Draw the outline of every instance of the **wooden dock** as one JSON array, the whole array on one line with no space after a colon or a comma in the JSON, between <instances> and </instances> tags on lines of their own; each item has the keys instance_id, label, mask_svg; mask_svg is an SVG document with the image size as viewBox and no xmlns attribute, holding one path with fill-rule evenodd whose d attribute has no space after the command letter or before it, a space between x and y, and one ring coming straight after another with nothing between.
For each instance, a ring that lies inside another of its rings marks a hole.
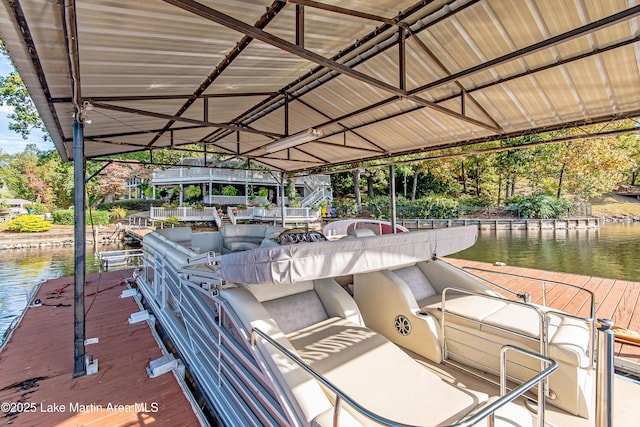
<instances>
[{"instance_id":1,"label":"wooden dock","mask_svg":"<svg viewBox=\"0 0 640 427\"><path fill-rule=\"evenodd\" d=\"M475 225L480 229L485 230L528 230L532 231L545 230L564 230L587 229L595 229L599 228L599 218L593 217L586 217L582 218L554 219L501 218L465 218L443 219L398 219L397 223L411 230L418 230L438 228L444 228L460 226Z\"/></svg>"},{"instance_id":2,"label":"wooden dock","mask_svg":"<svg viewBox=\"0 0 640 427\"><path fill-rule=\"evenodd\" d=\"M73 278L62 278L45 282L35 297L43 302L42 306L28 308L20 324L14 332L0 354L0 425L59 426L141 426L146 425L199 426L201 422L176 377L171 371L150 380L146 372L149 362L164 356L147 322L128 324L129 315L141 310L133 297L120 298L121 291L127 289L124 280L132 275L131 269L87 276L85 308L86 312L86 338L99 338L99 343L86 345L86 353L98 361L99 371L94 374L73 379Z\"/></svg>"},{"instance_id":3,"label":"wooden dock","mask_svg":"<svg viewBox=\"0 0 640 427\"><path fill-rule=\"evenodd\" d=\"M495 283L520 293L529 292L534 303L542 303L542 288L540 282L533 282L525 277L532 277L542 281L546 281L547 305L553 308L566 311L572 314L588 317L590 308L587 294L574 289L555 285L551 281L561 282L578 286L591 291L595 296L596 318L606 318L614 321L614 325L640 332L640 282L610 279L565 273L508 266L498 266L488 263L447 258L448 262ZM640 363L640 345L624 344L616 341L615 356L633 363Z\"/></svg>"},{"instance_id":4,"label":"wooden dock","mask_svg":"<svg viewBox=\"0 0 640 427\"><path fill-rule=\"evenodd\" d=\"M145 235L154 231L154 229L152 228L140 227L127 227L125 230L125 234L129 237L139 242L142 242Z\"/></svg>"}]
</instances>

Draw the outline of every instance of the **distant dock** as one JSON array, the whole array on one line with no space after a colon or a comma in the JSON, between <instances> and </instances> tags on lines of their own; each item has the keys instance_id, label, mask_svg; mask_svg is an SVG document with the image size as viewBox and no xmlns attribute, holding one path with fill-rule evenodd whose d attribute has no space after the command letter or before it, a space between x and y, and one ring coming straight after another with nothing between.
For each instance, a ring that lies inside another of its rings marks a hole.
<instances>
[{"instance_id":1,"label":"distant dock","mask_svg":"<svg viewBox=\"0 0 640 427\"><path fill-rule=\"evenodd\" d=\"M0 353L0 425L61 426L89 425L94 426L140 426L147 425L198 426L202 424L202 416L183 391L184 384L175 373L169 372L151 379L145 371L150 361L163 357L163 352L148 322L128 323L129 316L141 310L134 297L120 298L121 292L129 288L123 282L133 274L131 269L87 276L86 297L86 339L98 338L99 342L86 345L86 354L98 361L98 373L73 379L73 277L46 281L34 298L42 301L43 305L30 307Z\"/></svg>"},{"instance_id":2,"label":"distant dock","mask_svg":"<svg viewBox=\"0 0 640 427\"><path fill-rule=\"evenodd\" d=\"M477 225L480 229L487 230L560 230L583 229L595 229L599 228L599 218L591 217L585 218L555 219L520 219L514 218L478 219L398 219L397 223L411 230L415 230L472 225Z\"/></svg>"}]
</instances>

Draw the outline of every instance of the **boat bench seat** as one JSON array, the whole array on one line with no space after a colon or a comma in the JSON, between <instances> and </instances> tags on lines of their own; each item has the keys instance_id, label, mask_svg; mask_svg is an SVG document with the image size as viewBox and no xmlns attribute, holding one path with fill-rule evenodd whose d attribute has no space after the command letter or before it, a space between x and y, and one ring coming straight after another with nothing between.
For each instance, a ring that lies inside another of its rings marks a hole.
<instances>
[{"instance_id":1,"label":"boat bench seat","mask_svg":"<svg viewBox=\"0 0 640 427\"><path fill-rule=\"evenodd\" d=\"M265 240L277 237L284 229L280 227L249 225L227 225L221 229L221 237L222 241L221 248L221 253L224 254L234 252L250 250L259 248Z\"/></svg>"},{"instance_id":2,"label":"boat bench seat","mask_svg":"<svg viewBox=\"0 0 640 427\"><path fill-rule=\"evenodd\" d=\"M546 315L548 319L549 354L554 360L562 361L577 367L588 368L590 361L587 353L590 337L590 330L584 321L566 316L560 313L550 312L541 306L529 306L513 301L502 301L483 296L465 294L461 295L449 292L445 306L448 313L455 315L446 317L446 321L476 329L496 337L513 340L516 345L529 347L538 353L541 349L532 345L533 341L539 340L541 315ZM442 295L438 294L417 302L422 311L428 313L441 321L442 315Z\"/></svg>"},{"instance_id":3,"label":"boat bench seat","mask_svg":"<svg viewBox=\"0 0 640 427\"><path fill-rule=\"evenodd\" d=\"M285 229L281 227L248 225L227 225L218 232L204 232L192 233L191 227L178 227L156 230L156 233L166 240L170 241L172 246L182 248L194 253L205 253L211 251L222 254L249 250L267 246L271 244L276 245L271 239L276 237Z\"/></svg>"},{"instance_id":4,"label":"boat bench seat","mask_svg":"<svg viewBox=\"0 0 640 427\"><path fill-rule=\"evenodd\" d=\"M487 395L451 385L418 363L398 347L383 336L364 326L360 313L354 301L334 279L323 279L288 285L253 285L221 290L219 296L230 304L247 329L258 328L295 353L313 369L361 405L380 416L408 425L444 425L454 423L488 399ZM310 425L332 426L334 394L262 340L258 340L257 346L272 370L272 376L277 379L284 390L296 402L301 417ZM341 425L378 425L344 404L340 413ZM530 425L531 416L525 411L519 415Z\"/></svg>"},{"instance_id":5,"label":"boat bench seat","mask_svg":"<svg viewBox=\"0 0 640 427\"><path fill-rule=\"evenodd\" d=\"M216 232L207 232L193 233L190 227L175 227L156 230L156 233L172 243L174 247L178 246L194 253L204 253L210 251L215 251L219 252L219 244Z\"/></svg>"},{"instance_id":6,"label":"boat bench seat","mask_svg":"<svg viewBox=\"0 0 640 427\"><path fill-rule=\"evenodd\" d=\"M386 270L354 276L354 296L367 326L383 334L392 341L437 363L442 362L442 343L446 342L446 358L481 369L499 372L499 354L504 344L511 344L539 353L544 352L539 343L541 317L548 316L549 357L559 362L559 369L549 378L550 386L558 397L549 402L572 413L585 417L589 415L591 386L589 348L591 332L586 322L557 312L551 312L546 308L505 299L442 261L421 262L394 270ZM523 380L532 376L532 369L539 369L535 364L525 362L519 354L510 359L530 368L510 364L509 374ZM445 338L442 335L442 293L447 288L463 289L474 294L446 290ZM397 327L399 315L405 319L409 329Z\"/></svg>"}]
</instances>

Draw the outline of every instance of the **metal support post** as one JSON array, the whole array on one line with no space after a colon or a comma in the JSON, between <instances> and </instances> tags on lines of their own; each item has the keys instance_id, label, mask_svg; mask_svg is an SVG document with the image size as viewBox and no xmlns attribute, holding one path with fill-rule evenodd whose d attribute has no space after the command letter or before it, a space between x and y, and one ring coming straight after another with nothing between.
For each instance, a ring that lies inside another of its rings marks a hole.
<instances>
[{"instance_id":1,"label":"metal support post","mask_svg":"<svg viewBox=\"0 0 640 427\"><path fill-rule=\"evenodd\" d=\"M281 215L282 227L285 227L286 221L286 217L285 196L285 178L284 174L280 174L281 187L280 185L281 192L280 197L281 195Z\"/></svg>"},{"instance_id":2,"label":"metal support post","mask_svg":"<svg viewBox=\"0 0 640 427\"><path fill-rule=\"evenodd\" d=\"M391 213L391 223L392 233L396 234L396 197L395 174L395 164L390 165L390 191Z\"/></svg>"},{"instance_id":3,"label":"metal support post","mask_svg":"<svg viewBox=\"0 0 640 427\"><path fill-rule=\"evenodd\" d=\"M85 296L86 254L85 248L86 244L86 208L85 185L85 165L83 124L76 119L73 124L73 150L74 174L74 300L74 377L85 376L85 307L84 302Z\"/></svg>"},{"instance_id":4,"label":"metal support post","mask_svg":"<svg viewBox=\"0 0 640 427\"><path fill-rule=\"evenodd\" d=\"M614 364L614 345L615 335L612 329L614 322L608 319L598 319L598 342L597 355L596 378L596 427L613 427L613 386Z\"/></svg>"}]
</instances>

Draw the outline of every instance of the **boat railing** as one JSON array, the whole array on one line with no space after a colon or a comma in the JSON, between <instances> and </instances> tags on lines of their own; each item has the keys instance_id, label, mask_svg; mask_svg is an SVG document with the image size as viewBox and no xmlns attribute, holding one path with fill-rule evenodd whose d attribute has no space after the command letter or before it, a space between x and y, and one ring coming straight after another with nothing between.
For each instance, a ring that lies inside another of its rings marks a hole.
<instances>
[{"instance_id":1,"label":"boat railing","mask_svg":"<svg viewBox=\"0 0 640 427\"><path fill-rule=\"evenodd\" d=\"M468 274L502 290L522 298L526 294L519 294L477 274L472 273L467 270L474 270L489 273L521 278L529 280L533 282L540 282L541 290L542 305L547 307L547 284L550 284L565 287L573 289L578 292L586 293L589 303L589 317L579 317L588 320L595 318L595 294L591 291L583 287L564 282L539 278L513 273L484 269L477 267L467 266L460 268ZM596 320L592 320L592 327L595 321Z\"/></svg>"},{"instance_id":2,"label":"boat railing","mask_svg":"<svg viewBox=\"0 0 640 427\"><path fill-rule=\"evenodd\" d=\"M545 380L558 367L557 362L549 358L515 346L507 345L501 350L501 371L507 364L507 352L512 351L517 352L539 361L547 366L517 387L506 393L506 387L501 387L501 396L496 400L482 407L454 424L447 427L468 427L486 419L489 426L493 426L495 414L499 409L523 395L528 391ZM330 390L335 394L335 400L333 418L333 426L337 427L339 423L339 417L342 401L361 414L383 426L394 427L409 427L408 425L396 422L381 416L361 405L324 377L318 373L295 354L283 346L258 328L252 328L251 333L251 343L254 347L258 336L264 340ZM540 394L540 402L537 417L539 427L544 426L544 396ZM501 372L501 378L506 375L506 372ZM538 387L540 393L545 387Z\"/></svg>"},{"instance_id":3,"label":"boat railing","mask_svg":"<svg viewBox=\"0 0 640 427\"><path fill-rule=\"evenodd\" d=\"M112 267L116 267L129 266L131 261L138 259L144 255L141 249L128 249L126 250L103 251L99 253L99 259L101 268L107 271Z\"/></svg>"},{"instance_id":4,"label":"boat railing","mask_svg":"<svg viewBox=\"0 0 640 427\"><path fill-rule=\"evenodd\" d=\"M596 325L596 320L595 293L583 287L564 282L539 278L513 273L485 269L477 267L466 266L462 267L452 266L471 276L508 293L523 299L525 303L531 304L531 295L528 293L523 294L517 293L494 282L486 278L469 271L471 270L520 278L540 283L541 291L542 306L547 307L547 298L548 284L571 289L579 293L585 293L588 302L589 312L588 318L583 316L554 309L550 309L549 313L555 312L572 318L581 320L588 324L591 332L589 346L589 355L590 365L594 366L596 346L595 346L597 330Z\"/></svg>"},{"instance_id":5,"label":"boat railing","mask_svg":"<svg viewBox=\"0 0 640 427\"><path fill-rule=\"evenodd\" d=\"M248 335L228 310L221 309L220 298L215 298L211 290L188 279L166 255L155 249L145 251L145 263L136 279L154 313L160 320L165 331L174 343L189 369L197 373L195 377L197 386L215 409L224 412L224 419L235 420L235 425L296 425L281 399L266 371L250 348ZM242 408L239 412L231 408ZM229 321L234 326L229 328Z\"/></svg>"}]
</instances>

